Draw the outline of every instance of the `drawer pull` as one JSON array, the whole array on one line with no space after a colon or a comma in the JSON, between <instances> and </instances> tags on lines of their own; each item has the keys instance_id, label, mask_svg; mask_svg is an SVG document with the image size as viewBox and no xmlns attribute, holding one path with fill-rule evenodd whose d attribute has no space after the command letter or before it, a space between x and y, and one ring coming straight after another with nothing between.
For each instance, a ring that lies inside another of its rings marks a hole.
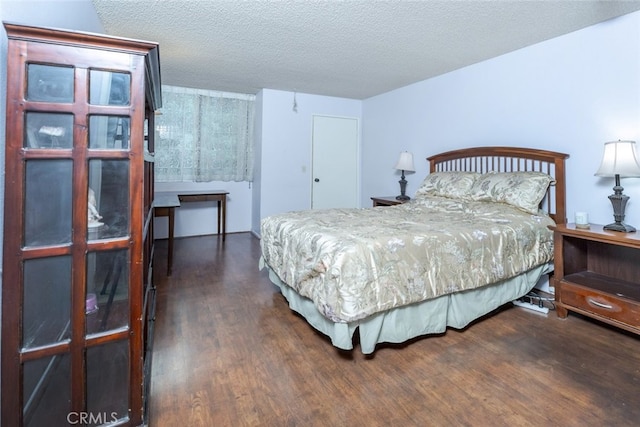
<instances>
[{"instance_id":1,"label":"drawer pull","mask_svg":"<svg viewBox=\"0 0 640 427\"><path fill-rule=\"evenodd\" d=\"M601 303L592 299L589 298L588 300L589 304L591 304L597 307L598 307L609 310L613 309L613 306L612 306L608 304Z\"/></svg>"}]
</instances>

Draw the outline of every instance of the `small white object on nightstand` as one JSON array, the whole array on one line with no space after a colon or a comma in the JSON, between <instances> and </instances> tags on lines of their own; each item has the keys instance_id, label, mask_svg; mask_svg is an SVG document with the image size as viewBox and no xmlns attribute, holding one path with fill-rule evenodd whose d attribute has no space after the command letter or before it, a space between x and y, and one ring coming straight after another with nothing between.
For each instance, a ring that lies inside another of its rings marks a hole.
<instances>
[{"instance_id":1,"label":"small white object on nightstand","mask_svg":"<svg viewBox=\"0 0 640 427\"><path fill-rule=\"evenodd\" d=\"M586 229L590 228L589 223L588 213L586 212L576 212L575 215L575 220L576 228L581 228Z\"/></svg>"}]
</instances>

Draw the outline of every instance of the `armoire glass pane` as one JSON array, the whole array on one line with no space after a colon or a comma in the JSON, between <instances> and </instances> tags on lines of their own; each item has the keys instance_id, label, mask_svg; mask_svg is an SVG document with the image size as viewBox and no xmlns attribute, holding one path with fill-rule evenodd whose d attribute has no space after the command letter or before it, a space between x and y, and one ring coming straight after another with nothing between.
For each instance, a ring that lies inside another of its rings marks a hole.
<instances>
[{"instance_id":1,"label":"armoire glass pane","mask_svg":"<svg viewBox=\"0 0 640 427\"><path fill-rule=\"evenodd\" d=\"M69 149L73 146L73 114L44 113L28 112L25 119L25 134L23 140L23 148Z\"/></svg>"},{"instance_id":2,"label":"armoire glass pane","mask_svg":"<svg viewBox=\"0 0 640 427\"><path fill-rule=\"evenodd\" d=\"M86 307L86 335L128 326L129 322L129 250L124 250L93 252L88 253L86 265L87 272Z\"/></svg>"},{"instance_id":3,"label":"armoire glass pane","mask_svg":"<svg viewBox=\"0 0 640 427\"><path fill-rule=\"evenodd\" d=\"M90 104L99 105L111 105L118 106L129 105L130 102L131 78L130 74L126 73L115 72L96 70L90 70Z\"/></svg>"},{"instance_id":4,"label":"armoire glass pane","mask_svg":"<svg viewBox=\"0 0 640 427\"><path fill-rule=\"evenodd\" d=\"M27 100L34 101L64 103L69 103L73 102L74 90L74 68L70 67L57 66L37 64L32 63L27 65Z\"/></svg>"},{"instance_id":5,"label":"armoire glass pane","mask_svg":"<svg viewBox=\"0 0 640 427\"><path fill-rule=\"evenodd\" d=\"M130 117L112 116L94 115L89 118L89 148L96 149L129 149L130 145Z\"/></svg>"},{"instance_id":6,"label":"armoire glass pane","mask_svg":"<svg viewBox=\"0 0 640 427\"><path fill-rule=\"evenodd\" d=\"M24 220L24 245L28 247L67 243L71 242L72 218L72 159L56 159L54 160L26 160L26 166Z\"/></svg>"},{"instance_id":7,"label":"armoire glass pane","mask_svg":"<svg viewBox=\"0 0 640 427\"><path fill-rule=\"evenodd\" d=\"M72 416L70 400L71 381L70 358L68 354L61 354L25 362L23 372L24 381L23 396L23 414L24 426L32 427L49 426L64 426L76 424L77 419L67 417Z\"/></svg>"},{"instance_id":8,"label":"armoire glass pane","mask_svg":"<svg viewBox=\"0 0 640 427\"><path fill-rule=\"evenodd\" d=\"M70 339L71 273L71 256L59 256L46 258L24 260L23 312L22 347L26 349L59 342Z\"/></svg>"},{"instance_id":9,"label":"armoire glass pane","mask_svg":"<svg viewBox=\"0 0 640 427\"><path fill-rule=\"evenodd\" d=\"M119 341L88 348L86 353L87 385L87 412L95 414L105 414L108 418L104 420L98 420L87 425L98 425L113 422L117 420L124 419L128 416L129 388L129 350L128 341Z\"/></svg>"},{"instance_id":10,"label":"armoire glass pane","mask_svg":"<svg viewBox=\"0 0 640 427\"><path fill-rule=\"evenodd\" d=\"M94 240L129 236L129 229L130 221L129 176L129 160L116 160L94 159L89 161L89 182L88 197L90 205L88 214L89 218L89 225L88 236L89 240Z\"/></svg>"}]
</instances>

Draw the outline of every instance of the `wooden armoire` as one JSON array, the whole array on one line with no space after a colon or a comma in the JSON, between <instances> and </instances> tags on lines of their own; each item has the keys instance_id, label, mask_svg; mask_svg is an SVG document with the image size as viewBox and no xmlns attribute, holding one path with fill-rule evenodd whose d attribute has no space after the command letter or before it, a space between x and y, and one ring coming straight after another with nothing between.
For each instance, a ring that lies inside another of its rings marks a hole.
<instances>
[{"instance_id":1,"label":"wooden armoire","mask_svg":"<svg viewBox=\"0 0 640 427\"><path fill-rule=\"evenodd\" d=\"M155 290L153 286L153 191L154 111L161 106L159 47L154 43L94 34L3 23L8 37L7 72L6 145L2 298L2 426L87 425L141 425L145 423L151 359Z\"/></svg>"}]
</instances>

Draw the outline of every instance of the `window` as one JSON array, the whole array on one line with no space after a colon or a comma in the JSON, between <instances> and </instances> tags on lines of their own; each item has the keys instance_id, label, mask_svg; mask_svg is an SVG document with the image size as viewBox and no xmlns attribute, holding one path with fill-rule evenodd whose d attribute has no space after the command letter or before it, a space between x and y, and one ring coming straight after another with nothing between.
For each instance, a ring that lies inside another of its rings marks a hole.
<instances>
[{"instance_id":1,"label":"window","mask_svg":"<svg viewBox=\"0 0 640 427\"><path fill-rule=\"evenodd\" d=\"M253 123L255 96L167 86L162 86L163 103L162 114L156 117L155 176L158 182L170 182L191 181L196 182L219 181L253 181Z\"/></svg>"}]
</instances>

